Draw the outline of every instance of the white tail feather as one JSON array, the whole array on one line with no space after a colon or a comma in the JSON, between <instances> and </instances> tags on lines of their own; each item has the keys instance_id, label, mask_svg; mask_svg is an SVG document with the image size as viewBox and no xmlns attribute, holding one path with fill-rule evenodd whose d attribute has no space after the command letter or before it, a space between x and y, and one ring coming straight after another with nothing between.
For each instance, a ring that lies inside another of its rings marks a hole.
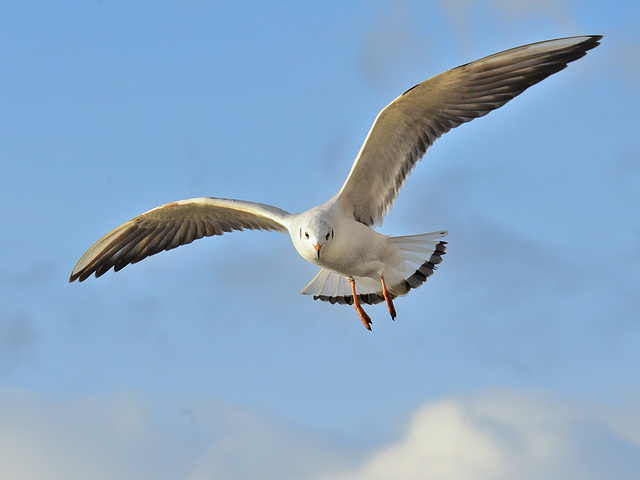
<instances>
[{"instance_id":1,"label":"white tail feather","mask_svg":"<svg viewBox=\"0 0 640 480\"><path fill-rule=\"evenodd\" d=\"M447 235L447 231L440 231L425 234L396 237L391 237L391 242L401 250L404 260L401 265L396 266L384 275L387 287L393 298L407 294L410 289L418 287L431 275L444 254L446 242L439 240ZM351 286L347 278L333 271L323 268L300 293L306 295L313 295L314 299L318 299L332 303L353 304L353 296ZM358 299L363 303L374 304L384 301L380 279L374 279L366 277L354 277Z\"/></svg>"}]
</instances>

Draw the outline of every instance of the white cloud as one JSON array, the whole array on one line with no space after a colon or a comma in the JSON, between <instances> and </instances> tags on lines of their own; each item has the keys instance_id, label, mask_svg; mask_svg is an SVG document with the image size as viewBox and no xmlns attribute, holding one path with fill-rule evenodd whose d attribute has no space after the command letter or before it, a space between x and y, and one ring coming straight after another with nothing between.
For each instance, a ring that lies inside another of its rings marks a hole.
<instances>
[{"instance_id":1,"label":"white cloud","mask_svg":"<svg viewBox=\"0 0 640 480\"><path fill-rule=\"evenodd\" d=\"M400 480L434 478L446 479L473 478L479 472L493 477L504 460L501 449L490 431L466 422L464 409L454 401L442 401L425 407L414 415L405 437L395 444L382 449L371 456L359 469L352 473L331 478L343 480L352 479L392 479Z\"/></svg>"},{"instance_id":2,"label":"white cloud","mask_svg":"<svg viewBox=\"0 0 640 480\"><path fill-rule=\"evenodd\" d=\"M356 447L332 446L257 414L207 401L182 401L188 408L144 401L129 393L99 398L91 397L69 400L56 400L23 390L4 389L0 394L0 470L11 480L42 479L186 479L193 480L216 479L235 480L256 479L359 480L423 480L433 478L440 480L583 479L635 479L640 468L640 401L614 406L561 401L528 393L497 392L466 398L448 398L426 403L413 414L401 438L364 456Z\"/></svg>"},{"instance_id":3,"label":"white cloud","mask_svg":"<svg viewBox=\"0 0 640 480\"><path fill-rule=\"evenodd\" d=\"M635 478L640 470L640 433L637 420L632 426L624 421L628 418L640 418L640 402L636 403L625 411L598 406L573 405L531 395L495 393L471 399L446 399L425 405L412 417L405 436L394 444L375 452L360 466L352 471L338 476L322 477L322 480L374 480L378 479L411 480L437 479L441 480L500 479L580 479Z\"/></svg>"}]
</instances>

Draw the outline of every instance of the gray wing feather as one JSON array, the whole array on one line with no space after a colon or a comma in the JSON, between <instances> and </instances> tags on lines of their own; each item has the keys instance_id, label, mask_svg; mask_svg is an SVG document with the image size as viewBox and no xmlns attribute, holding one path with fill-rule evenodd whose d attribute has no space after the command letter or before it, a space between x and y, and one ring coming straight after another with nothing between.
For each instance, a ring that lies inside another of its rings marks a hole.
<instances>
[{"instance_id":1,"label":"gray wing feather","mask_svg":"<svg viewBox=\"0 0 640 480\"><path fill-rule=\"evenodd\" d=\"M84 280L94 273L97 278L113 267L117 271L128 265L165 250L169 250L206 236L221 235L226 232L248 229L287 232L289 223L289 213L279 208L258 203L236 200L204 197L170 203L153 209L133 219L110 232L93 245L79 261L73 270L69 282Z\"/></svg>"},{"instance_id":2,"label":"gray wing feather","mask_svg":"<svg viewBox=\"0 0 640 480\"><path fill-rule=\"evenodd\" d=\"M335 199L346 213L365 225L380 225L410 172L436 139L451 129L500 107L531 86L566 67L568 63L583 57L587 51L599 45L600 36L583 36L546 41L515 48L463 65L431 78L411 88L383 109L375 120L345 182Z\"/></svg>"}]
</instances>

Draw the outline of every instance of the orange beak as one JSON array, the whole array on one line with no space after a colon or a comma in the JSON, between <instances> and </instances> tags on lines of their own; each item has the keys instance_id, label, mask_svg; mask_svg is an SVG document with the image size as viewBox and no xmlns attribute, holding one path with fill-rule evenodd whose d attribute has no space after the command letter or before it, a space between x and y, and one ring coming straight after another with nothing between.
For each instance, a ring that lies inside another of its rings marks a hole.
<instances>
[{"instance_id":1,"label":"orange beak","mask_svg":"<svg viewBox=\"0 0 640 480\"><path fill-rule=\"evenodd\" d=\"M313 245L317 253L317 256L319 259L320 255L320 251L321 247L320 243L316 243L318 244Z\"/></svg>"}]
</instances>

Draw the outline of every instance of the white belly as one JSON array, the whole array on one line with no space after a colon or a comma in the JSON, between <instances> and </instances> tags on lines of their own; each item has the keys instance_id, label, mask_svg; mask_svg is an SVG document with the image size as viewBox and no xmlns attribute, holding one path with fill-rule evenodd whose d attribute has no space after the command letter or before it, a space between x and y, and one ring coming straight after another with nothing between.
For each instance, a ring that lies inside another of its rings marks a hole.
<instances>
[{"instance_id":1,"label":"white belly","mask_svg":"<svg viewBox=\"0 0 640 480\"><path fill-rule=\"evenodd\" d=\"M401 261L400 251L390 240L388 236L381 234L358 222L349 222L346 228L340 228L338 234L334 240L323 247L320 253L320 258L315 258L313 262L323 268L327 268L347 277L366 277L378 280L388 267L396 264Z\"/></svg>"}]
</instances>

